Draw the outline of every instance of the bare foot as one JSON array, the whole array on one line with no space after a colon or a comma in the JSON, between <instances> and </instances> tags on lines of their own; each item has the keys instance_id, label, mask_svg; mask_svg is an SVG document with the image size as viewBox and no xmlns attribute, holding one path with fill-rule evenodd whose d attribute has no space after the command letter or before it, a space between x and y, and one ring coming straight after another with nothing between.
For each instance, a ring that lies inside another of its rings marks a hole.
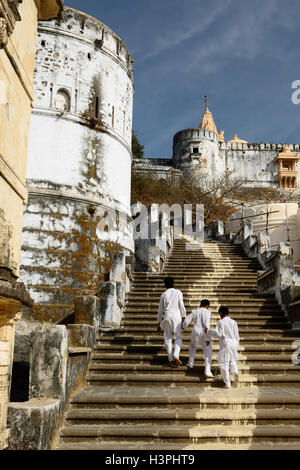
<instances>
[{"instance_id":1,"label":"bare foot","mask_svg":"<svg viewBox=\"0 0 300 470\"><path fill-rule=\"evenodd\" d=\"M179 358L175 357L174 358L174 359L176 363L178 366L182 366L184 364L182 362Z\"/></svg>"}]
</instances>

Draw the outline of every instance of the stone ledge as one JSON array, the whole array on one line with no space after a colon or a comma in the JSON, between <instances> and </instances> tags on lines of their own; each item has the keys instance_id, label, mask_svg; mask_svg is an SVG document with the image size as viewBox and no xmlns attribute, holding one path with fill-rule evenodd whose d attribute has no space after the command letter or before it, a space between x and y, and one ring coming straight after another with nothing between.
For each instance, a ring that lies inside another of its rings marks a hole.
<instances>
[{"instance_id":1,"label":"stone ledge","mask_svg":"<svg viewBox=\"0 0 300 470\"><path fill-rule=\"evenodd\" d=\"M32 307L34 303L30 296L26 290L24 283L18 282L13 283L5 281L0 280L0 298L2 297L5 299L12 299L20 303L29 307Z\"/></svg>"},{"instance_id":2,"label":"stone ledge","mask_svg":"<svg viewBox=\"0 0 300 470\"><path fill-rule=\"evenodd\" d=\"M17 402L9 403L8 408L8 421L11 425L10 434L8 445L8 450L37 450L42 449L49 450L53 439L53 432L60 417L60 400L47 398L45 399L32 399L23 403Z\"/></svg>"},{"instance_id":3,"label":"stone ledge","mask_svg":"<svg viewBox=\"0 0 300 470\"><path fill-rule=\"evenodd\" d=\"M92 348L84 347L69 347L68 349L68 353L71 355L83 354L87 354L92 352Z\"/></svg>"}]
</instances>

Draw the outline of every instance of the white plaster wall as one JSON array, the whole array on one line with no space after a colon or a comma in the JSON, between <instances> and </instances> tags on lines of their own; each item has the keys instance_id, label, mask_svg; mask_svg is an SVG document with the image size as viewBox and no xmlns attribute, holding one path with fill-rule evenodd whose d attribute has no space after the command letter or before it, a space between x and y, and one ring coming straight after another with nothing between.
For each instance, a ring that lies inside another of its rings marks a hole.
<instances>
[{"instance_id":1,"label":"white plaster wall","mask_svg":"<svg viewBox=\"0 0 300 470\"><path fill-rule=\"evenodd\" d=\"M295 262L300 259L300 244L298 240L300 231L300 217L297 203L290 203L286 204L282 203L275 203L267 205L259 205L244 209L244 217L248 217L253 223L253 233L257 234L261 231L266 231L267 215L267 211L269 211L268 229L270 236L270 244L273 249L281 242L288 242L288 237L293 249L293 257ZM241 227L241 220L238 219L242 216L242 211L240 210L230 216L228 220L225 224L225 232L226 234L238 232ZM289 230L289 236L287 230L287 226Z\"/></svg>"},{"instance_id":2,"label":"white plaster wall","mask_svg":"<svg viewBox=\"0 0 300 470\"><path fill-rule=\"evenodd\" d=\"M127 147L112 134L94 131L71 120L56 117L47 113L41 113L34 111L32 118L29 146L27 177L29 187L49 189L54 185L58 185L62 191L70 191L75 195L87 197L92 201L101 202L125 212L130 215L131 156ZM94 168L93 175L88 175L92 167Z\"/></svg>"},{"instance_id":3,"label":"white plaster wall","mask_svg":"<svg viewBox=\"0 0 300 470\"><path fill-rule=\"evenodd\" d=\"M187 129L177 133L174 137L173 146L173 161L175 166L186 171L198 171L201 158L191 152L193 147L199 144L202 146L201 152L202 156L208 155L208 166L207 173L211 179L223 174L226 171L232 172L232 177L242 180L246 187L278 187L278 168L275 160L284 147L284 144L259 143L218 143L218 137L212 132L199 129ZM299 153L300 148L299 144L294 144L289 147L294 152ZM297 165L298 173L300 170L300 161ZM298 187L300 187L300 177L298 177Z\"/></svg>"},{"instance_id":4,"label":"white plaster wall","mask_svg":"<svg viewBox=\"0 0 300 470\"><path fill-rule=\"evenodd\" d=\"M278 187L278 167L275 161L278 155L283 150L284 144L258 143L248 144L238 143L222 143L220 146L220 152L223 157L227 169L234 172L234 176L242 180L247 187ZM291 150L296 153L299 152L299 145L290 145ZM300 176L298 179L298 187L300 187ZM300 169L299 162L298 164L298 172Z\"/></svg>"},{"instance_id":5,"label":"white plaster wall","mask_svg":"<svg viewBox=\"0 0 300 470\"><path fill-rule=\"evenodd\" d=\"M133 93L132 59L121 39L104 24L82 13L66 8L66 21L47 21L39 24L35 70L35 107L33 111L30 134L27 179L29 199L24 215L21 269L21 279L29 286L31 294L38 305L34 315L41 319L57 321L69 312L69 307L77 296L84 292L95 293L109 268L110 251L114 249L116 244L124 250L125 255L132 254L134 247L132 234L130 204L132 111ZM70 101L70 109L64 111L55 108L55 97L60 88L68 94ZM108 213L115 219L115 225L108 230L101 230L101 223ZM99 105L97 114L95 104L97 96Z\"/></svg>"},{"instance_id":6,"label":"white plaster wall","mask_svg":"<svg viewBox=\"0 0 300 470\"><path fill-rule=\"evenodd\" d=\"M197 128L199 129L187 129L180 132L174 136L173 149L173 161L175 166L185 171L194 172L196 174L203 171L208 173L210 177L219 175L223 170L222 160L218 148L218 137L215 133ZM193 153L193 147L199 147L199 153ZM202 163L204 158L207 162L207 167Z\"/></svg>"}]
</instances>

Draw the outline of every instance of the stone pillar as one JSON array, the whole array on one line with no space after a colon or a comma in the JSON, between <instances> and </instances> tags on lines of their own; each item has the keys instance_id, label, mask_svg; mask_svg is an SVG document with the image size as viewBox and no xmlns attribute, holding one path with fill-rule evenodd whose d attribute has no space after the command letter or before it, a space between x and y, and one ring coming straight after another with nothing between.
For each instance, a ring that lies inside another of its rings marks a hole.
<instances>
[{"instance_id":1,"label":"stone pillar","mask_svg":"<svg viewBox=\"0 0 300 470\"><path fill-rule=\"evenodd\" d=\"M4 302L0 302L0 450L5 449L6 448L9 435L9 431L7 428L7 410L10 399L11 378L13 361L14 339L15 323L21 316L17 313L21 305L17 302L14 303L8 299L4 309Z\"/></svg>"},{"instance_id":2,"label":"stone pillar","mask_svg":"<svg viewBox=\"0 0 300 470\"><path fill-rule=\"evenodd\" d=\"M7 408L10 396L11 379L13 359L15 323L21 317L22 304L32 306L32 301L26 291L24 284L18 282L17 277L10 268L4 266L0 266L0 449L6 448L9 433L6 427L7 415Z\"/></svg>"},{"instance_id":3,"label":"stone pillar","mask_svg":"<svg viewBox=\"0 0 300 470\"><path fill-rule=\"evenodd\" d=\"M63 398L66 388L66 381L68 350L68 334L66 326L58 325L54 326L43 326L40 330L33 334L31 354L31 360L29 393L30 399L37 398Z\"/></svg>"},{"instance_id":4,"label":"stone pillar","mask_svg":"<svg viewBox=\"0 0 300 470\"><path fill-rule=\"evenodd\" d=\"M98 296L87 295L86 296L82 296L75 299L75 304L74 308L75 314L75 324L84 324L89 325L94 327L98 327L101 322L100 307L100 302Z\"/></svg>"}]
</instances>

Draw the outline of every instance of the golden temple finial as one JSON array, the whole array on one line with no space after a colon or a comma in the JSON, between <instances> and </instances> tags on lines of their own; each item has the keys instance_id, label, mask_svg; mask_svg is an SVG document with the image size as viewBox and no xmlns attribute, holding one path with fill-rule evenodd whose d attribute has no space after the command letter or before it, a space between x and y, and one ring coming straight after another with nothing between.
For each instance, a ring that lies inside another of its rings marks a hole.
<instances>
[{"instance_id":1,"label":"golden temple finial","mask_svg":"<svg viewBox=\"0 0 300 470\"><path fill-rule=\"evenodd\" d=\"M232 143L236 143L234 142L241 143L248 143L248 142L239 138L237 134L236 133L232 139L227 142Z\"/></svg>"},{"instance_id":2,"label":"golden temple finial","mask_svg":"<svg viewBox=\"0 0 300 470\"><path fill-rule=\"evenodd\" d=\"M205 98L205 109L202 120L201 124L199 126L200 129L208 130L213 132L217 134L218 136L218 133L212 114L209 110L208 106L207 97L206 95Z\"/></svg>"}]
</instances>

